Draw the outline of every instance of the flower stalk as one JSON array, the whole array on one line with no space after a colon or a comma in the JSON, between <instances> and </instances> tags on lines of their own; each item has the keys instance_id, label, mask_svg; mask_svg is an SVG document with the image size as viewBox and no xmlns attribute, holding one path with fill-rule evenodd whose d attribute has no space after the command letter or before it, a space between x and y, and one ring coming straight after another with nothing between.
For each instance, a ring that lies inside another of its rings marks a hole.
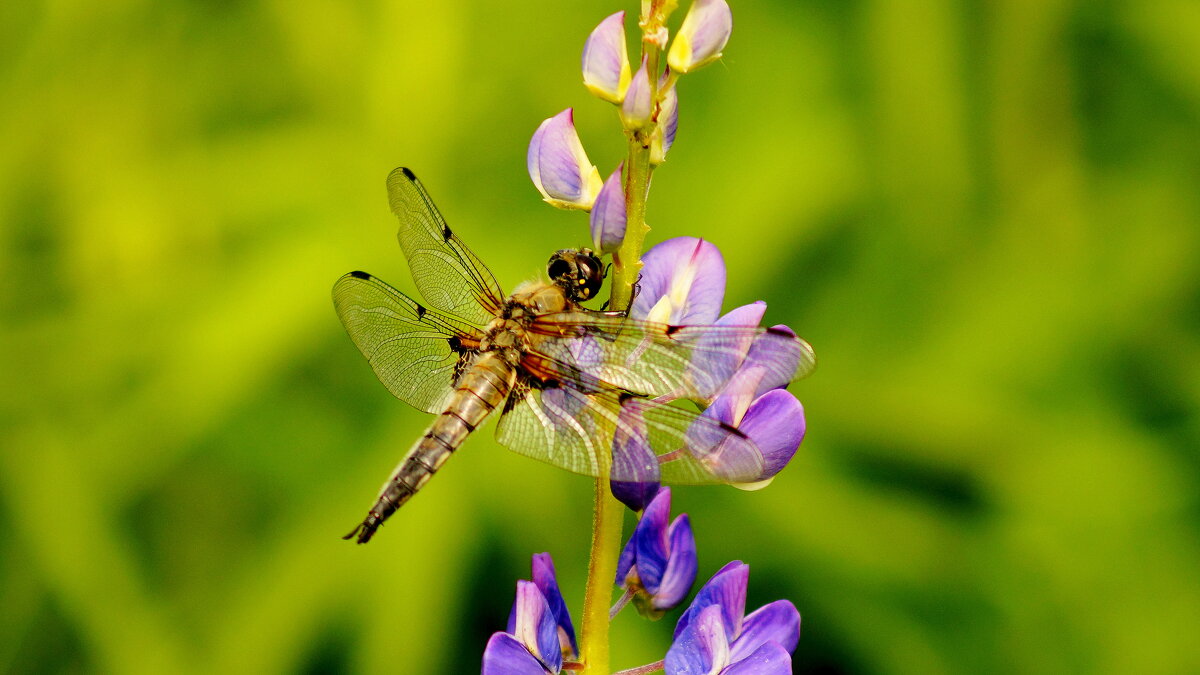
<instances>
[{"instance_id":1,"label":"flower stalk","mask_svg":"<svg viewBox=\"0 0 1200 675\"><path fill-rule=\"evenodd\" d=\"M611 495L607 474L595 478L593 524L582 624L581 660L584 665L583 675L609 675L609 611L612 593L612 579L616 576L617 560L621 546L624 505Z\"/></svg>"},{"instance_id":2,"label":"flower stalk","mask_svg":"<svg viewBox=\"0 0 1200 675\"><path fill-rule=\"evenodd\" d=\"M612 579L616 576L617 559L621 549L624 505L612 495L607 474L596 478L594 485L593 527L583 615L581 657L585 675L609 675L609 632ZM635 288L641 268L640 255L648 228L644 221L651 174L651 126L645 129L628 131L628 154L626 164L625 191L627 220L625 238L614 256L614 272L608 308L615 311L627 311L632 303ZM651 100L656 113L658 106L658 73L660 69L661 49L643 41Z\"/></svg>"},{"instance_id":3,"label":"flower stalk","mask_svg":"<svg viewBox=\"0 0 1200 675\"><path fill-rule=\"evenodd\" d=\"M627 221L624 241L614 256L614 275L609 308L618 311L626 311L632 302L634 289L642 267L640 256L645 238L649 230L645 217L650 180L653 169L651 162L651 148L653 125L647 129L627 131L628 141L625 187ZM648 79L650 90L650 100L654 102L655 117L658 111L658 90L661 49L643 41L646 60L646 72L651 75Z\"/></svg>"}]
</instances>

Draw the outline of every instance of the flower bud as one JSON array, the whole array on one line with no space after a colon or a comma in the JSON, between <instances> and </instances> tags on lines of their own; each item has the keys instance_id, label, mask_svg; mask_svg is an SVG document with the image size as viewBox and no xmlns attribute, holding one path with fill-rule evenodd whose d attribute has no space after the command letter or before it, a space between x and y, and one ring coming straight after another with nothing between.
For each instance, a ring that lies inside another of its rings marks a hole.
<instances>
[{"instance_id":1,"label":"flower bud","mask_svg":"<svg viewBox=\"0 0 1200 675\"><path fill-rule=\"evenodd\" d=\"M546 202L559 208L587 210L591 207L603 183L597 168L590 163L573 124L573 111L569 108L557 115L544 121L533 135L527 155L527 167L532 180Z\"/></svg>"},{"instance_id":2,"label":"flower bud","mask_svg":"<svg viewBox=\"0 0 1200 675\"><path fill-rule=\"evenodd\" d=\"M697 574L697 549L688 516L684 513L668 524L670 512L671 492L669 488L662 488L647 506L619 558L616 580L617 585L632 591L635 605L642 614L650 618L658 618L666 611L680 604L690 590Z\"/></svg>"},{"instance_id":3,"label":"flower bud","mask_svg":"<svg viewBox=\"0 0 1200 675\"><path fill-rule=\"evenodd\" d=\"M725 0L694 0L692 5L671 45L668 55L668 63L671 69L680 74L687 73L720 58L722 50L728 42L732 29L732 13Z\"/></svg>"},{"instance_id":4,"label":"flower bud","mask_svg":"<svg viewBox=\"0 0 1200 675\"><path fill-rule=\"evenodd\" d=\"M617 250L623 241L626 230L626 205L621 166L619 166L604 183L597 196L590 214L590 225L594 246L600 253L611 253Z\"/></svg>"},{"instance_id":5,"label":"flower bud","mask_svg":"<svg viewBox=\"0 0 1200 675\"><path fill-rule=\"evenodd\" d=\"M583 83L597 97L619 105L624 98L631 79L631 71L626 46L626 39L623 21L625 12L621 11L607 17L590 34L585 44L582 56Z\"/></svg>"},{"instance_id":6,"label":"flower bud","mask_svg":"<svg viewBox=\"0 0 1200 675\"><path fill-rule=\"evenodd\" d=\"M651 94L645 59L643 59L643 63L639 69L633 76L621 107L620 116L624 128L631 131L635 131L647 128L651 125L654 106Z\"/></svg>"},{"instance_id":7,"label":"flower bud","mask_svg":"<svg viewBox=\"0 0 1200 675\"><path fill-rule=\"evenodd\" d=\"M673 85L663 96L660 106L656 127L651 140L651 165L658 166L664 162L668 151L672 145L675 137L678 119L678 96Z\"/></svg>"}]
</instances>

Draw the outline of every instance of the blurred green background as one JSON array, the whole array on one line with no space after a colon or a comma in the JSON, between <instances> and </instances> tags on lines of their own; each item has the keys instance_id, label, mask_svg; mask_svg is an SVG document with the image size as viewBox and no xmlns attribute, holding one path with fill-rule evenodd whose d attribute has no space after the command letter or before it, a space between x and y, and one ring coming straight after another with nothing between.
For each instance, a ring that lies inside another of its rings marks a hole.
<instances>
[{"instance_id":1,"label":"blurred green background","mask_svg":"<svg viewBox=\"0 0 1200 675\"><path fill-rule=\"evenodd\" d=\"M383 188L388 170L406 164L420 174L451 223L509 287L539 272L552 249L586 243L586 218L542 205L523 168L527 142L539 121L573 105L582 140L606 176L624 152L614 112L581 87L577 63L585 35L603 17L634 2L123 1L1 3L0 33L0 673L475 673L489 632L501 629L532 552L551 551L575 617L581 608L590 517L590 482L499 449L485 429L365 548L341 541L429 418L390 398L341 329L328 295L335 278L362 268L411 291ZM817 347L821 368L791 389L806 403L810 434L793 464L765 491L749 494L722 487L677 489L676 507L693 515L704 578L734 557L751 563L751 604L789 597L805 616L797 673L1200 673L1200 460L1200 57L1200 4L1178 1L781 0L733 3L736 27L724 61L681 80L680 136L651 193L652 241L688 233L716 241L729 264L727 307L765 298L770 323L788 322ZM615 621L616 665L627 668L662 656L676 615L652 625L627 612Z\"/></svg>"}]
</instances>

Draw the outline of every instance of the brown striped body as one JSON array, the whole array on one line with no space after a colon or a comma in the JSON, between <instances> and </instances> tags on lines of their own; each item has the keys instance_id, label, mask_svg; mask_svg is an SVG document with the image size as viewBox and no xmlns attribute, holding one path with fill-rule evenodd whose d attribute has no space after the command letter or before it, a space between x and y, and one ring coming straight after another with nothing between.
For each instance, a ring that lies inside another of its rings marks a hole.
<instances>
[{"instance_id":1,"label":"brown striped body","mask_svg":"<svg viewBox=\"0 0 1200 675\"><path fill-rule=\"evenodd\" d=\"M447 408L433 423L402 460L382 487L376 502L362 523L344 538L349 539L356 536L359 544L369 541L379 526L422 487L464 441L469 434L482 424L489 414L503 403L510 390L514 371L511 365L497 352L489 352L482 355L460 378L455 394Z\"/></svg>"}]
</instances>

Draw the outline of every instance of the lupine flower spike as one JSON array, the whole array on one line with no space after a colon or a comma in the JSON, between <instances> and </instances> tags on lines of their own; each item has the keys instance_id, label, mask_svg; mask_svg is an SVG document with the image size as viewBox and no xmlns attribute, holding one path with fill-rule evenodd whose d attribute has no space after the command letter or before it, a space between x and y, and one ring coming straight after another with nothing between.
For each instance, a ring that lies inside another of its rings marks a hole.
<instances>
[{"instance_id":1,"label":"lupine flower spike","mask_svg":"<svg viewBox=\"0 0 1200 675\"><path fill-rule=\"evenodd\" d=\"M604 183L596 199L590 214L590 223L592 238L596 250L602 253L612 253L619 248L625 237L626 225L626 204L621 166L619 166Z\"/></svg>"},{"instance_id":2,"label":"lupine flower spike","mask_svg":"<svg viewBox=\"0 0 1200 675\"><path fill-rule=\"evenodd\" d=\"M621 11L607 17L590 34L585 44L582 56L583 83L597 97L618 105L622 103L631 78L630 64L627 51L624 24L625 12Z\"/></svg>"},{"instance_id":3,"label":"lupine flower spike","mask_svg":"<svg viewBox=\"0 0 1200 675\"><path fill-rule=\"evenodd\" d=\"M732 32L732 13L725 0L695 0L689 10L668 52L668 63L671 69L680 74L686 74L718 59Z\"/></svg>"},{"instance_id":4,"label":"lupine flower spike","mask_svg":"<svg viewBox=\"0 0 1200 675\"><path fill-rule=\"evenodd\" d=\"M617 585L626 589L627 597L631 597L640 614L652 618L659 618L666 611L675 607L686 597L696 577L697 567L696 546L688 516L683 513L668 525L672 492L667 488L662 488L646 508L619 559L616 580Z\"/></svg>"},{"instance_id":5,"label":"lupine flower spike","mask_svg":"<svg viewBox=\"0 0 1200 675\"><path fill-rule=\"evenodd\" d=\"M791 673L791 654L798 644L800 629L800 616L793 604L785 599L770 603L748 615L744 614L749 567L740 561L733 561L717 572L698 593L677 624L673 641L665 660L665 675L787 675Z\"/></svg>"},{"instance_id":6,"label":"lupine flower spike","mask_svg":"<svg viewBox=\"0 0 1200 675\"><path fill-rule=\"evenodd\" d=\"M557 115L542 122L532 138L527 155L527 166L531 179L547 203L560 208L590 210L603 182L598 170L588 158L573 124L573 110L568 108Z\"/></svg>"}]
</instances>

